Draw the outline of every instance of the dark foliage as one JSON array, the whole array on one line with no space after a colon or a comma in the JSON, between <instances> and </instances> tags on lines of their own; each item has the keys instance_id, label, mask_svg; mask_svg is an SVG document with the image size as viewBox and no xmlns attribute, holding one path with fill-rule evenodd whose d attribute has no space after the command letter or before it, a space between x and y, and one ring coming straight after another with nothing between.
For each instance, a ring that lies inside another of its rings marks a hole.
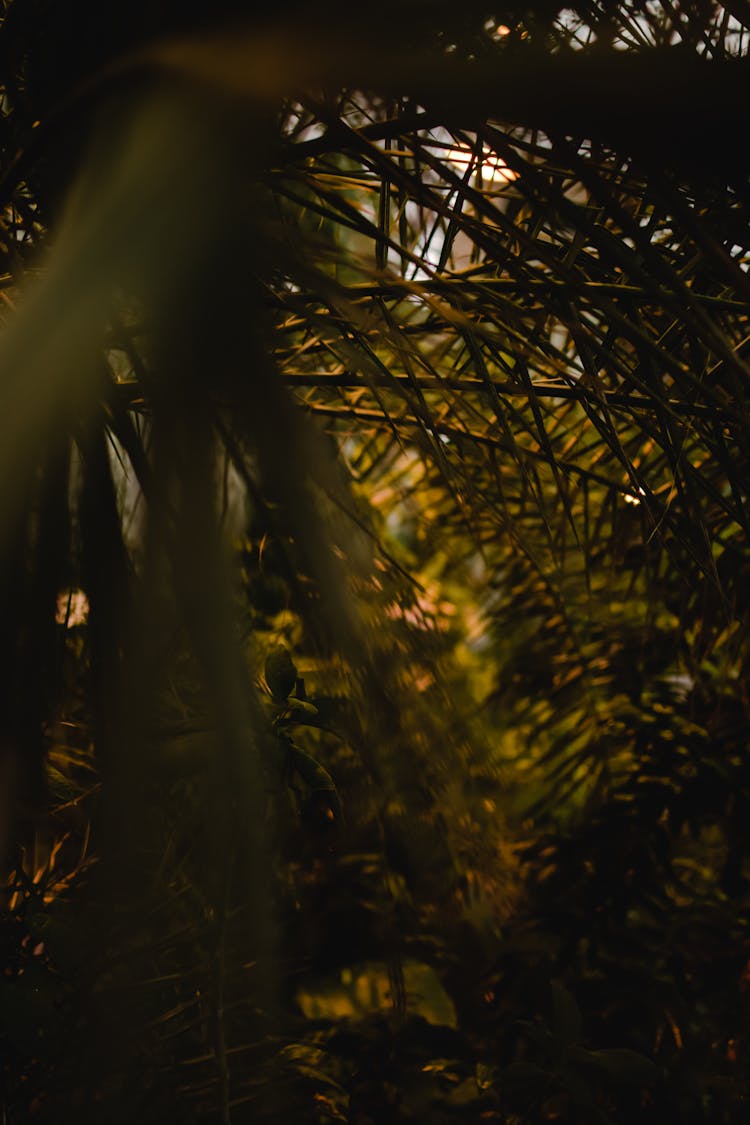
<instances>
[{"instance_id":1,"label":"dark foliage","mask_svg":"<svg viewBox=\"0 0 750 1125\"><path fill-rule=\"evenodd\" d=\"M0 679L0 854L4 883L0 937L0 1075L3 1122L504 1122L744 1122L750 1093L748 898L750 775L748 764L748 158L745 146L750 10L744 3L574 4L383 3L372 9L291 3L256 13L239 4L136 3L120 8L13 0L0 22L0 309L0 562L6 671Z\"/></svg>"}]
</instances>

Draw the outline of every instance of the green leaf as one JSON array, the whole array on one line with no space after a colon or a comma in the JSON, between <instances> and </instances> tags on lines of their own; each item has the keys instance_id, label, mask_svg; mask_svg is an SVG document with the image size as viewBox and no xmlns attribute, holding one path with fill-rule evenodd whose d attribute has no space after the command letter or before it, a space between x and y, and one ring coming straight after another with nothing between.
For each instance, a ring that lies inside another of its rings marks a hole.
<instances>
[{"instance_id":1,"label":"green leaf","mask_svg":"<svg viewBox=\"0 0 750 1125\"><path fill-rule=\"evenodd\" d=\"M273 698L277 703L284 703L295 687L297 679L297 669L287 649L279 646L268 655L265 664L265 678Z\"/></svg>"},{"instance_id":2,"label":"green leaf","mask_svg":"<svg viewBox=\"0 0 750 1125\"><path fill-rule=\"evenodd\" d=\"M288 748L291 764L311 789L316 790L330 790L335 791L336 787L329 773L316 759L289 743Z\"/></svg>"},{"instance_id":3,"label":"green leaf","mask_svg":"<svg viewBox=\"0 0 750 1125\"><path fill-rule=\"evenodd\" d=\"M577 1042L581 1036L581 1014L575 999L568 989L555 980L552 984L553 1016L553 1026L555 1034L568 1045Z\"/></svg>"},{"instance_id":4,"label":"green leaf","mask_svg":"<svg viewBox=\"0 0 750 1125\"><path fill-rule=\"evenodd\" d=\"M302 715L308 715L317 716L319 712L316 706L306 700L300 699L291 695L287 701L289 706L292 710L292 718L296 712Z\"/></svg>"},{"instance_id":5,"label":"green leaf","mask_svg":"<svg viewBox=\"0 0 750 1125\"><path fill-rule=\"evenodd\" d=\"M387 965L383 962L363 962L340 969L337 974L309 979L298 988L296 995L296 1001L306 1018L318 1020L362 1019L376 1012L389 1012L393 1007L392 984ZM425 963L407 959L402 962L407 1012L420 1017L431 1025L455 1028L458 1022L454 1004L433 968Z\"/></svg>"},{"instance_id":6,"label":"green leaf","mask_svg":"<svg viewBox=\"0 0 750 1125\"><path fill-rule=\"evenodd\" d=\"M343 821L343 812L336 787L329 773L316 759L302 751L285 739L290 762L292 767L304 781L312 792L312 795L319 794L325 795L327 804L333 814L335 821L340 825Z\"/></svg>"},{"instance_id":7,"label":"green leaf","mask_svg":"<svg viewBox=\"0 0 750 1125\"><path fill-rule=\"evenodd\" d=\"M613 1048L589 1052L613 1082L624 1085L642 1087L652 1086L657 1082L660 1072L656 1064L650 1059L636 1051L626 1048Z\"/></svg>"}]
</instances>

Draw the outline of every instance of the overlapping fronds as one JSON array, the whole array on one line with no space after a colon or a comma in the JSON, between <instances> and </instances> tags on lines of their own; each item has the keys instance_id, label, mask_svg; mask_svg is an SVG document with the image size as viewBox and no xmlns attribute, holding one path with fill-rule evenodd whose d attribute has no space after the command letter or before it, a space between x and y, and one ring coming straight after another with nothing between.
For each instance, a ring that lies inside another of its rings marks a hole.
<instances>
[{"instance_id":1,"label":"overlapping fronds","mask_svg":"<svg viewBox=\"0 0 750 1125\"><path fill-rule=\"evenodd\" d=\"M262 721L242 701L239 653L227 663L231 610L220 593L208 609L202 594L222 586L216 495L207 482L221 463L255 507L279 504L301 568L321 593L317 627L353 658L362 639L341 592L343 570L368 570L367 542L401 578L440 542L450 567L480 560L488 582L477 595L502 641L495 701L530 738L567 746L558 767L573 782L595 759L597 776L610 770L611 699L647 689L618 683L636 653L665 640L659 675L692 676L721 636L740 660L746 609L737 574L745 574L747 533L747 179L745 158L728 128L741 125L747 36L742 9L709 4L691 7L610 5L495 11L471 4L463 11L403 9L394 40L383 21L366 37L356 19L332 8L316 21L153 45L149 40L124 63L98 75L90 58L61 106L44 36L8 71L5 126L5 297L38 263L71 164L54 131L87 119L98 148L66 209L48 269L5 340L6 405L17 424L3 451L5 535L19 559L43 550L24 595L50 607L71 566L23 523L35 506L54 503L59 528L69 527L65 501L37 481L39 436L59 462L73 438L81 500L73 514L78 568L91 596L102 714L106 714L139 625L125 637L128 552L145 550L147 587L165 565L223 714L234 731ZM17 3L2 26L10 56L28 31ZM349 484L327 463L320 431L333 435ZM139 492L150 537L132 533L132 503ZM23 678L40 653L33 634L24 634ZM591 733L573 753L565 734L572 724ZM47 704L41 696L29 702L24 720L33 726ZM412 542L399 563L385 539L392 535ZM131 491L118 503L108 460ZM372 510L358 512L346 492L351 484ZM122 653L109 651L112 631L124 637ZM122 86L133 95L131 113L122 109ZM510 705L506 686L526 684ZM247 760L237 734L236 769ZM562 720L555 736L548 708Z\"/></svg>"},{"instance_id":2,"label":"overlapping fronds","mask_svg":"<svg viewBox=\"0 0 750 1125\"><path fill-rule=\"evenodd\" d=\"M512 793L524 815L605 823L615 801L642 867L657 834L678 852L683 825L702 825L695 794L713 785L709 814L729 826L716 874L730 889L740 879L746 840L732 786L746 786L742 742L750 726L747 690L750 227L746 130L750 13L742 3L522 5L387 4L372 12L297 7L290 22L231 25L233 4L205 37L205 15L191 9L162 22L137 5L122 48L93 44L59 16L71 72L59 64L55 26L37 25L38 5L14 0L0 29L7 69L1 124L2 288L0 499L4 627L17 664L0 693L7 733L0 761L9 796L0 808L0 851L14 852L11 827L40 797L43 758L68 659L56 614L61 589L85 589L94 740L104 781L100 837L121 860L125 901L161 896L202 949L180 952L177 930L128 946L176 1005L168 1016L197 1076L185 1100L230 1115L229 1050L251 1050L258 1011L227 1025L222 1008L226 981L243 993L238 953L265 967L274 939L262 792L273 734L240 633L226 531L241 529L257 595L289 614L280 627L255 607L256 650L281 628L351 688L361 711L357 765L376 793L365 828L410 871L409 845L382 826L435 829L438 801L456 781L479 712L491 770L516 762ZM188 840L195 789L162 778L164 715L207 736L208 813ZM476 626L466 645L482 683L451 711L451 665L440 685L440 614ZM271 1019L274 986L269 970L252 1000ZM212 969L205 1003L191 976L200 957ZM456 817L455 836L482 834L475 821ZM369 921L398 898L388 881ZM184 658L199 687L176 690ZM663 883L677 900L671 852ZM400 969L387 948L394 996ZM126 881L146 870L146 892Z\"/></svg>"},{"instance_id":3,"label":"overlapping fronds","mask_svg":"<svg viewBox=\"0 0 750 1125\"><path fill-rule=\"evenodd\" d=\"M583 774L606 773L623 726L615 701L648 689L654 675L690 676L721 637L741 652L746 608L733 576L745 572L747 533L747 203L745 178L732 159L696 170L695 152L663 137L667 163L654 158L660 122L638 114L629 145L614 122L610 140L569 105L565 125L546 131L517 125L458 98L454 106L350 92L336 99L302 99L291 106L283 125L287 143L270 179L286 244L292 254L301 229L317 237L322 267L284 271L271 285L277 367L305 410L336 436L355 478L369 489L423 544L449 541L457 558L479 551L493 576L488 601L513 654L506 671L515 678L504 696L520 693L532 744L559 723L558 769L573 787ZM620 48L637 40L643 82L660 62L648 49L680 37L664 12L629 13L618 6L610 30ZM696 53L715 60L744 53L744 32L733 15L715 7L697 40ZM482 65L491 51L500 70L525 40L541 33L511 22L486 26ZM543 32L562 46L583 46L581 26L568 16ZM544 93L566 105L569 87Z\"/></svg>"}]
</instances>

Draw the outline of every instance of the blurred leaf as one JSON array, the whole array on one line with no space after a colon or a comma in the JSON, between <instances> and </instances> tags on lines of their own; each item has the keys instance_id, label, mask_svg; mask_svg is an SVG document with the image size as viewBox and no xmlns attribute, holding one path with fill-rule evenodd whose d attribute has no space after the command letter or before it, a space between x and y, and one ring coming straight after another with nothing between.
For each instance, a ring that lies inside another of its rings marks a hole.
<instances>
[{"instance_id":1,"label":"blurred leaf","mask_svg":"<svg viewBox=\"0 0 750 1125\"><path fill-rule=\"evenodd\" d=\"M373 962L342 969L336 976L317 982L312 981L299 989L295 997L306 1018L316 1020L362 1019L377 1012L387 1013L392 1010L393 1000L390 977L387 966ZM431 1024L455 1028L457 1024L455 1008L433 969L429 965L411 960L404 960L403 969L407 1012L420 1017Z\"/></svg>"},{"instance_id":2,"label":"blurred leaf","mask_svg":"<svg viewBox=\"0 0 750 1125\"><path fill-rule=\"evenodd\" d=\"M295 688L298 674L297 669L287 649L279 646L267 656L265 666L265 678L274 700L279 703L283 703Z\"/></svg>"}]
</instances>

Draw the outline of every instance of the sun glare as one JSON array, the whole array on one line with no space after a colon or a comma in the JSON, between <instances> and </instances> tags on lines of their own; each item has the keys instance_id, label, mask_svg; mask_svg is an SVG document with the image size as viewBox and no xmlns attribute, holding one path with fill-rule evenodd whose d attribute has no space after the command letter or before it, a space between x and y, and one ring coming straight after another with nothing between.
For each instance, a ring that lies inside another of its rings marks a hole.
<instances>
[{"instance_id":1,"label":"sun glare","mask_svg":"<svg viewBox=\"0 0 750 1125\"><path fill-rule=\"evenodd\" d=\"M475 149L467 147L456 147L449 150L446 154L448 161L462 174L466 172L467 168L471 168L474 175L484 183L490 183L498 185L505 185L513 182L518 178L518 174L512 169L494 152L488 146L484 146L480 160Z\"/></svg>"}]
</instances>

